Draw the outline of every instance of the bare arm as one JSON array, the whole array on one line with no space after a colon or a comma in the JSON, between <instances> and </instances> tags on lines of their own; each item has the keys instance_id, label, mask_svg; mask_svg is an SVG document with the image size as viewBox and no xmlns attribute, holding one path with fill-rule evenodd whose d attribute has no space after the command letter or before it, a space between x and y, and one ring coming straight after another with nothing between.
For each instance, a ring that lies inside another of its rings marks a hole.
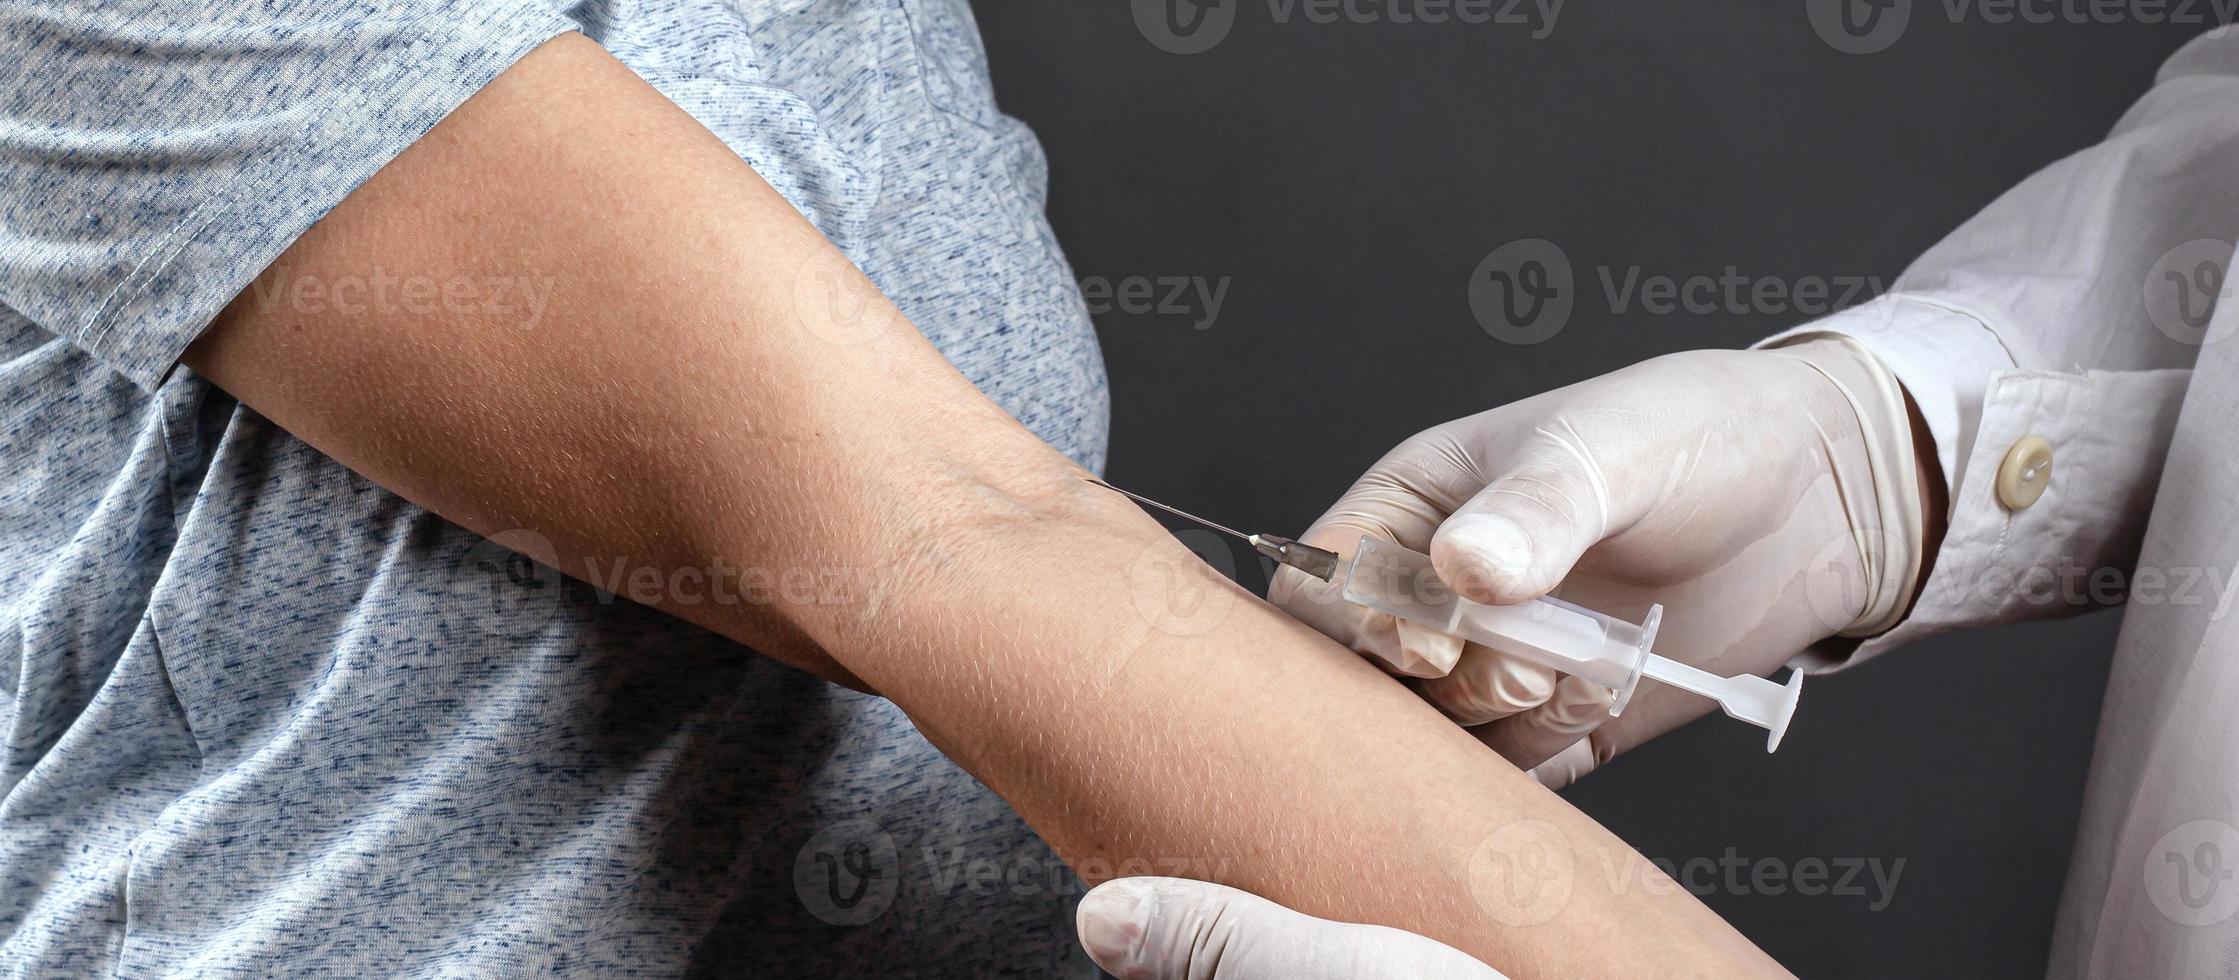
<instances>
[{"instance_id":1,"label":"bare arm","mask_svg":"<svg viewBox=\"0 0 2239 980\"><path fill-rule=\"evenodd\" d=\"M385 486L483 534L528 527L553 540L563 571L583 576L587 560L667 568L877 569L889 587L876 616L830 604L693 604L669 610L793 663L864 683L894 700L951 756L1003 795L1072 864L1094 878L1145 860L1204 858L1221 879L1314 914L1405 927L1457 945L1517 976L1773 972L1773 963L1625 846L1360 660L1211 574L1130 504L1081 483L1079 471L981 396L804 221L721 143L590 42L571 35L547 45L497 80L300 239L188 354L189 365L308 442ZM394 278L527 277L556 287L533 328L468 309L423 316L369 305L359 316L297 314L281 301L292 282L364 275L376 266ZM1556 890L1515 897L1505 861L1569 867Z\"/></svg>"}]
</instances>

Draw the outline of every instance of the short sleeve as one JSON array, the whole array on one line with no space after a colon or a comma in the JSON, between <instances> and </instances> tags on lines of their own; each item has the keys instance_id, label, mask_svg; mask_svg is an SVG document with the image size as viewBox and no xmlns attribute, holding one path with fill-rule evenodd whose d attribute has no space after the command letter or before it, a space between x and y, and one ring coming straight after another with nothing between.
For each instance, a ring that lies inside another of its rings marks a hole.
<instances>
[{"instance_id":1,"label":"short sleeve","mask_svg":"<svg viewBox=\"0 0 2239 980\"><path fill-rule=\"evenodd\" d=\"M414 0L352 3L327 0L252 0L217 5L191 0L105 0L101 3L0 5L0 304L83 349L142 389L153 390L208 323L291 243L364 181L515 61L576 23L540 0Z\"/></svg>"}]
</instances>

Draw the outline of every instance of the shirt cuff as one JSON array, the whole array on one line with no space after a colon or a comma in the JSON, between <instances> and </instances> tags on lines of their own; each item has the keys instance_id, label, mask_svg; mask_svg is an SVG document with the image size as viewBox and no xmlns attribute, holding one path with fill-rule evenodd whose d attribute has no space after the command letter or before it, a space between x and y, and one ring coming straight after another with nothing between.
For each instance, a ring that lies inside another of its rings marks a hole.
<instances>
[{"instance_id":1,"label":"shirt cuff","mask_svg":"<svg viewBox=\"0 0 2239 980\"><path fill-rule=\"evenodd\" d=\"M1994 374L2016 368L2016 361L1994 332L1975 316L1917 297L1895 293L1769 337L1755 347L1778 347L1805 335L1821 333L1841 334L1857 340L1896 376L1921 413L1936 444L1937 458L1947 486L1956 493L1963 470L1958 463L1967 458L1979 424L1987 387Z\"/></svg>"},{"instance_id":2,"label":"shirt cuff","mask_svg":"<svg viewBox=\"0 0 2239 980\"><path fill-rule=\"evenodd\" d=\"M1831 641L1799 655L1794 664L1815 673L1849 666L1906 643L1955 629L2064 615L2122 602L2136 579L2134 568L2144 525L2191 371L2178 369L2070 373L2017 369L2005 347L1980 319L1946 306L1902 295L1887 297L1767 339L1758 346L1781 344L1805 333L1835 333L1858 339L1902 381L1934 436L1950 499L1945 537L1909 616L1893 629L1864 641ZM2052 462L2042 495L2026 502L2001 496L1999 473L2030 435L2050 444Z\"/></svg>"}]
</instances>

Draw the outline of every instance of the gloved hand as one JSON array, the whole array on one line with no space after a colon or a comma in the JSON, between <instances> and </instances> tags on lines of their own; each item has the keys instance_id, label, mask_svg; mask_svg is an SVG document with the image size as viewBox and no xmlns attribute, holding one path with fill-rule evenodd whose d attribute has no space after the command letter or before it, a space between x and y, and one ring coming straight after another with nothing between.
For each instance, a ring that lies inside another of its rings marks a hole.
<instances>
[{"instance_id":1,"label":"gloved hand","mask_svg":"<svg viewBox=\"0 0 2239 980\"><path fill-rule=\"evenodd\" d=\"M1907 609L1922 562L1922 490L1905 395L1892 375L1851 339L1823 336L1771 350L1697 351L1665 356L1421 432L1385 455L1301 539L1349 556L1365 533L1431 554L1440 577L1463 597L1487 603L1521 603L1556 588L1569 601L1637 621L1652 602L1667 607L1655 652L1724 674L1770 673L1816 642L1889 629ZM1709 700L1644 679L1622 717L1610 718L1608 689L1342 601L1339 588L1285 567L1271 583L1270 599L1300 619L1417 682L1420 692L1498 751L1552 786L1564 785L1620 752L1715 707Z\"/></svg>"},{"instance_id":2,"label":"gloved hand","mask_svg":"<svg viewBox=\"0 0 2239 980\"><path fill-rule=\"evenodd\" d=\"M1104 970L1123 980L1504 980L1502 975L1458 950L1424 937L1387 927L1336 922L1308 916L1231 887L1186 879L1135 877L1110 880L1084 896L1077 913L1077 930L1084 947Z\"/></svg>"}]
</instances>

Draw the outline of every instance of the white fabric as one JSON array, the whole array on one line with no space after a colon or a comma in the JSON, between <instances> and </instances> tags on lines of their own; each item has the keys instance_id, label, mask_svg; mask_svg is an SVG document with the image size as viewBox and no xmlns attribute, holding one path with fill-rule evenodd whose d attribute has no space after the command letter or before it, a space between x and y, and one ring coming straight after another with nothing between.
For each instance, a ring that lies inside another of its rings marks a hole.
<instances>
[{"instance_id":1,"label":"white fabric","mask_svg":"<svg viewBox=\"0 0 2239 980\"><path fill-rule=\"evenodd\" d=\"M2181 49L2106 141L2032 176L1920 258L1890 297L1794 330L1844 333L1867 345L1903 382L1923 411L1951 492L1948 532L1911 616L1895 629L1849 650L1824 646L1804 659L1818 669L1855 663L1913 639L1952 629L2085 611L2129 592L2050 964L2054 978L2239 977L2239 639L2231 612L2239 569L2239 527L2232 520L2239 465L2232 452L2239 421L2239 307L2222 284L2239 230L2239 34L2220 28ZM2011 511L1996 498L1996 472L2013 441L2034 433L2054 446L2050 484L2034 505Z\"/></svg>"},{"instance_id":2,"label":"white fabric","mask_svg":"<svg viewBox=\"0 0 2239 980\"><path fill-rule=\"evenodd\" d=\"M1846 666L1916 640L1959 628L2074 614L2068 595L2092 596L2091 572L2099 568L2126 569L2133 561L2191 370L2182 368L2068 373L2015 368L1980 321L1906 296L1893 296L1768 339L1766 346L1826 332L1843 333L1868 345L1920 404L1946 475L1950 504L1946 537L1910 614L1897 627L1863 642L1830 641L1797 657L1796 665L1815 673ZM2038 502L2018 512L2007 509L1995 493L1996 474L2013 442L2032 433L2050 441L2055 451L2052 481ZM2103 587L2098 592L2118 601L2121 596Z\"/></svg>"}]
</instances>

